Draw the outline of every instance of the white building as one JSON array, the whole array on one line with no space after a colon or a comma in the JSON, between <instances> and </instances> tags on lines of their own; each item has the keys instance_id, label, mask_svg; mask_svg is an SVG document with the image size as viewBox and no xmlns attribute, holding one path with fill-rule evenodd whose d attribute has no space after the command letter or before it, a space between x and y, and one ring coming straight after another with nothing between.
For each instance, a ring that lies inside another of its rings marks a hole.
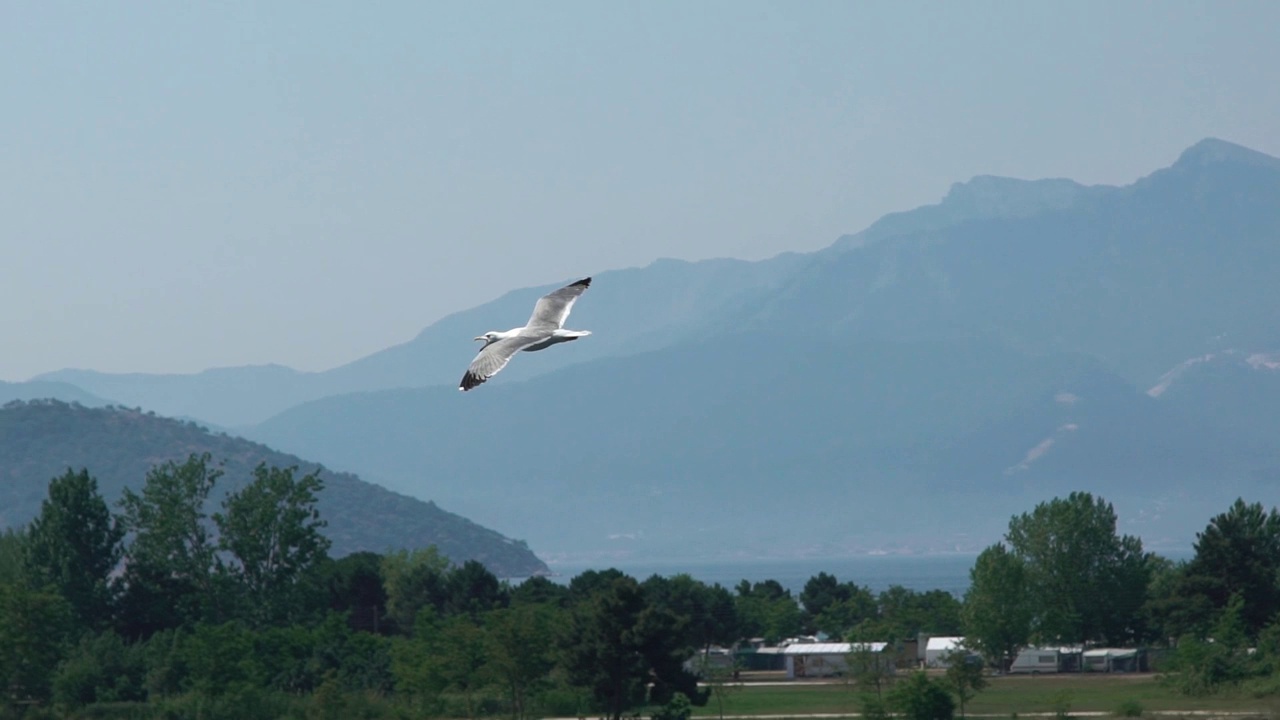
<instances>
[{"instance_id":1,"label":"white building","mask_svg":"<svg viewBox=\"0 0 1280 720\"><path fill-rule=\"evenodd\" d=\"M957 636L948 636L944 637L928 637L924 654L925 666L929 668L948 668L948 656L957 650L961 650L965 637Z\"/></svg>"},{"instance_id":2,"label":"white building","mask_svg":"<svg viewBox=\"0 0 1280 720\"><path fill-rule=\"evenodd\" d=\"M867 650L878 655L893 673L893 659L884 654L888 644L883 642L861 643L834 643L800 642L787 645L780 650L785 659L786 676L791 679L800 678L826 677L844 673L847 669L847 655L854 650Z\"/></svg>"}]
</instances>

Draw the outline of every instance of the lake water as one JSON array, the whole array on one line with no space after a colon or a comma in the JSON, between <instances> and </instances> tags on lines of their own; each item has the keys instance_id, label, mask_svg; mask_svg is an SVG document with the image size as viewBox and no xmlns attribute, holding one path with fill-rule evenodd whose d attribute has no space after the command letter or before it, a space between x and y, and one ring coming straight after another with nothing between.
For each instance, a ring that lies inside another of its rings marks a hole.
<instances>
[{"instance_id":1,"label":"lake water","mask_svg":"<svg viewBox=\"0 0 1280 720\"><path fill-rule=\"evenodd\" d=\"M589 564L565 563L548 563L556 581L566 583L584 570L602 570L613 567L639 580L643 580L654 574L665 576L685 573L707 584L719 584L731 590L743 579L755 582L773 579L797 595L809 579L822 571L832 575L842 582L851 581L878 593L892 585L899 585L920 592L939 589L961 597L969 586L969 573L977 554L943 554L939 555L868 555L833 558L821 558L677 562L665 563L615 561Z\"/></svg>"}]
</instances>

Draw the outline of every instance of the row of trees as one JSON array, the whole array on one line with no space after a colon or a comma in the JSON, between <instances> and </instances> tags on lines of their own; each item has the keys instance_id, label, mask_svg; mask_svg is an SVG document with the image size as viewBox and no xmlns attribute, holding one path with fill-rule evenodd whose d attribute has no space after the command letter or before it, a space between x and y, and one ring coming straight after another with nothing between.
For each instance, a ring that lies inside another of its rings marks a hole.
<instances>
[{"instance_id":1,"label":"row of trees","mask_svg":"<svg viewBox=\"0 0 1280 720\"><path fill-rule=\"evenodd\" d=\"M431 549L330 558L315 502L322 480L291 468L257 467L250 482L206 514L221 474L205 455L156 466L138 492L126 491L112 513L88 471L70 472L52 481L40 514L26 529L0 534L0 695L6 707L71 709L114 703L159 708L168 716L233 714L283 717L323 708L348 707L347 716L371 713L557 715L602 712L615 719L638 706L708 700L684 664L700 650L756 636L772 641L804 633L889 642L917 636L964 634L993 663L1006 663L1026 644L1175 642L1192 649L1215 633L1240 647L1280 634L1272 623L1279 605L1280 518L1240 501L1197 536L1195 559L1176 565L1144 551L1136 538L1118 535L1112 506L1083 492L1056 499L1012 519L1005 540L979 555L964 602L945 592L892 588L880 593L820 572L795 596L776 581L709 586L684 575L637 580L615 570L582 572L565 586L537 577L516 585L501 582L477 561L454 565Z\"/></svg>"},{"instance_id":2,"label":"row of trees","mask_svg":"<svg viewBox=\"0 0 1280 720\"><path fill-rule=\"evenodd\" d=\"M988 547L976 559L963 609L963 627L969 642L996 667L1007 667L1020 649L1028 645L1073 646L1117 646L1154 645L1174 648L1174 679L1190 691L1202 691L1215 685L1212 680L1188 681L1206 674L1223 682L1272 673L1266 640L1280 637L1280 514L1239 498L1227 511L1213 517L1194 542L1194 557L1177 563L1144 550L1140 538L1117 534L1117 518L1110 503L1084 492L1038 504L1031 512L1012 517L1004 541ZM1224 663L1232 664L1234 671L1213 671ZM1257 662L1245 662L1244 657L1256 654Z\"/></svg>"},{"instance_id":3,"label":"row of trees","mask_svg":"<svg viewBox=\"0 0 1280 720\"><path fill-rule=\"evenodd\" d=\"M583 572L565 585L536 577L515 585L501 582L479 562L451 563L432 548L331 558L315 503L323 484L317 476L261 465L242 489L228 494L208 513L223 473L204 455L156 466L147 474L139 492L126 491L113 510L86 469L52 479L39 516L26 528L0 535L0 678L0 695L6 708L52 708L65 713L90 705L149 706L170 715L256 712L272 717L358 702L385 710L466 715L603 712L615 718L640 705L665 703L680 696L698 705L707 699L684 664L699 650L753 636L776 640L806 632L859 633L899 638L960 631L960 602L948 593L891 588L879 594L823 573L811 579L797 598L775 581L744 582L731 590L682 575L637 580L615 570Z\"/></svg>"}]
</instances>

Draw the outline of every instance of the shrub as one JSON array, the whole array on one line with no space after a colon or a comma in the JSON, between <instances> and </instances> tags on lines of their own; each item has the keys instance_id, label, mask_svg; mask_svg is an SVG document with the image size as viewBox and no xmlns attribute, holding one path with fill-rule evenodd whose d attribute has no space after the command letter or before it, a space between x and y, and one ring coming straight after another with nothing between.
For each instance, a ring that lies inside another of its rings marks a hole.
<instances>
[{"instance_id":1,"label":"shrub","mask_svg":"<svg viewBox=\"0 0 1280 720\"><path fill-rule=\"evenodd\" d=\"M889 705L907 720L951 720L954 714L955 702L951 695L940 682L932 679L922 672L916 672L906 681L897 685L889 694Z\"/></svg>"},{"instance_id":2,"label":"shrub","mask_svg":"<svg viewBox=\"0 0 1280 720\"><path fill-rule=\"evenodd\" d=\"M1143 716L1144 709L1142 705L1139 701L1133 699L1129 699L1120 703L1116 709L1114 714L1119 717L1124 717L1131 718Z\"/></svg>"},{"instance_id":3,"label":"shrub","mask_svg":"<svg viewBox=\"0 0 1280 720\"><path fill-rule=\"evenodd\" d=\"M652 713L652 720L688 720L692 712L692 704L690 700L684 693L676 692L671 699L663 706Z\"/></svg>"},{"instance_id":4,"label":"shrub","mask_svg":"<svg viewBox=\"0 0 1280 720\"><path fill-rule=\"evenodd\" d=\"M878 696L872 693L862 693L859 698L859 704L862 717L866 720L887 720L890 716L889 710L886 703Z\"/></svg>"}]
</instances>

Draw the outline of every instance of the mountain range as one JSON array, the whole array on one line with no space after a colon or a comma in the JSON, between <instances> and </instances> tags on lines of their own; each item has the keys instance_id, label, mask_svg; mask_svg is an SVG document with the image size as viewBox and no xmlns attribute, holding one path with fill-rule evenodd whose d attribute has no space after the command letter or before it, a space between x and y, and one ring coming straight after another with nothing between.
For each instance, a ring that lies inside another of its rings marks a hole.
<instances>
[{"instance_id":1,"label":"mountain range","mask_svg":"<svg viewBox=\"0 0 1280 720\"><path fill-rule=\"evenodd\" d=\"M656 262L647 267L599 273L573 313L573 326L594 330L591 338L553 351L526 355L475 393L457 393L456 380L474 352L471 336L521 322L546 286L516 291L436 322L410 341L325 373L300 373L284 368L232 368L185 376L112 375L65 370L37 377L117 402L224 425L247 437L438 503L475 521L527 539L545 559L712 558L889 552L974 551L996 539L1011 514L1070 490L1090 490L1115 503L1125 526L1155 547L1182 547L1237 495L1266 501L1280 473L1280 383L1280 159L1209 138L1187 149L1173 164L1124 187L1084 186L1063 178L1029 181L983 176L955 185L938 204L891 215L815 254L788 254L762 261Z\"/></svg>"}]
</instances>

